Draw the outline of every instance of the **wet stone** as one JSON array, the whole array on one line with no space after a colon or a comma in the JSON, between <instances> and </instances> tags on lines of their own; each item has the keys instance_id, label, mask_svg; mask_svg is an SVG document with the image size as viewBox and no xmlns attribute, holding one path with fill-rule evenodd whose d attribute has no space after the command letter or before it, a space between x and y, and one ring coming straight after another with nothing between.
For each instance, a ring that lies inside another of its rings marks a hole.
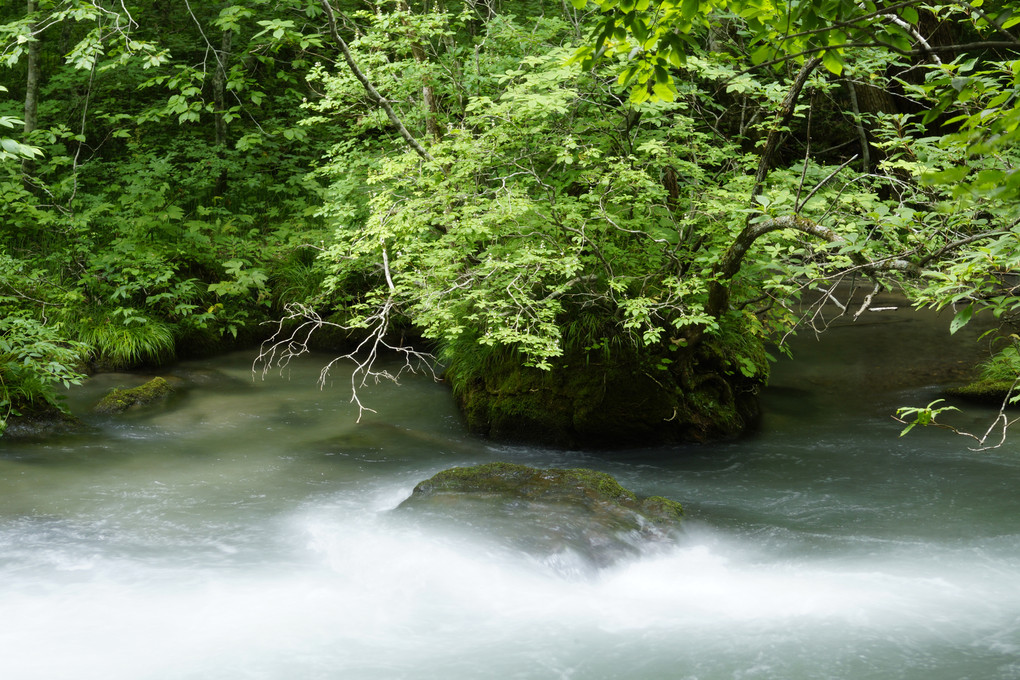
<instances>
[{"instance_id":1,"label":"wet stone","mask_svg":"<svg viewBox=\"0 0 1020 680\"><path fill-rule=\"evenodd\" d=\"M449 523L535 557L550 564L583 571L597 570L672 543L681 525L682 507L675 501L660 497L641 498L623 487L609 474L587 469L543 469L508 463L491 463L483 465L448 469L417 485L409 498L398 507L398 512L412 512L443 523Z\"/></svg>"},{"instance_id":2,"label":"wet stone","mask_svg":"<svg viewBox=\"0 0 1020 680\"><path fill-rule=\"evenodd\" d=\"M130 410L142 408L163 402L174 392L174 387L164 378L156 377L140 386L128 389L114 389L101 399L94 409L95 413L106 414L118 414Z\"/></svg>"}]
</instances>

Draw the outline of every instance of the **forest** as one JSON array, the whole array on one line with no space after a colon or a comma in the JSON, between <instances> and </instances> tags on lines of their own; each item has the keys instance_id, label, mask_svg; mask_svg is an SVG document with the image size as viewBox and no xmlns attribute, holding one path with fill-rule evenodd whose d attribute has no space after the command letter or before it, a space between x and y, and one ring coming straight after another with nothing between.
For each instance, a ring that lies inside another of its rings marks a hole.
<instances>
[{"instance_id":1,"label":"forest","mask_svg":"<svg viewBox=\"0 0 1020 680\"><path fill-rule=\"evenodd\" d=\"M990 327L988 359L974 374L997 386L1004 407L1019 397L1020 152L1020 4L1009 0L940 3L832 0L570 0L188 1L25 0L0 7L0 431L10 419L61 409L63 389L95 371L130 369L262 343L261 359L270 364L318 347L354 363L353 398L362 410L361 384L397 376L377 367L380 354L402 353L407 370L434 372L449 383L472 431L494 437L525 436L554 443L711 440L740 433L752 424L770 365L794 332L823 330L834 316L861 317L879 293L895 290L916 306L948 311L953 333L980 316ZM944 408L935 403L903 410L907 426L936 424Z\"/></svg>"}]
</instances>

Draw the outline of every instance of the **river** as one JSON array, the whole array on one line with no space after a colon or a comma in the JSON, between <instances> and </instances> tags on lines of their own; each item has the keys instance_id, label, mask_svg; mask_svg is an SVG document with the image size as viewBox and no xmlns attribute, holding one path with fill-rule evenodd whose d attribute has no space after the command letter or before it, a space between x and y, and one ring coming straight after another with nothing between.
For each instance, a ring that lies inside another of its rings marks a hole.
<instances>
[{"instance_id":1,"label":"river","mask_svg":"<svg viewBox=\"0 0 1020 680\"><path fill-rule=\"evenodd\" d=\"M563 451L483 442L466 435L446 387L423 377L367 389L362 400L378 411L357 424L342 369L321 391L314 383L326 356L309 356L281 372L253 380L250 352L178 364L161 373L188 387L166 407L120 418L90 418L91 431L36 441L0 440L0 678L7 680L354 679L596 679L781 680L820 679L1012 680L1020 676L1020 432L998 450L971 452L965 439L939 430L918 430L903 438L891 416L897 406L925 404L939 396L934 381L953 375L979 351L971 336L950 338L941 322L893 311L862 324L796 340L796 360L777 364L757 434L724 444L615 451ZM456 532L392 510L419 481L446 467L499 460L554 467L585 466L607 471L637 493L664 495L685 503L687 523L677 542L595 571L571 560L524 554L475 532ZM70 407L82 414L111 386L139 384L147 375L100 375L70 394ZM972 429L984 428L994 411L967 407L956 422Z\"/></svg>"}]
</instances>

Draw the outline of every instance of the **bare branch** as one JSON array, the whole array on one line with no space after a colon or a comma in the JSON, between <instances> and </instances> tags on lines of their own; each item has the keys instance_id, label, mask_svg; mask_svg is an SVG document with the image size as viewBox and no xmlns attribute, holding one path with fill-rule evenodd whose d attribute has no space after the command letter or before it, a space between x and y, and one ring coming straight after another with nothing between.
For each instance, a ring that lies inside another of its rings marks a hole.
<instances>
[{"instance_id":1,"label":"bare branch","mask_svg":"<svg viewBox=\"0 0 1020 680\"><path fill-rule=\"evenodd\" d=\"M853 320L855 321L866 311L870 308L876 295L882 290L882 285L876 281L871 291L865 298L857 312L854 315Z\"/></svg>"},{"instance_id":2,"label":"bare branch","mask_svg":"<svg viewBox=\"0 0 1020 680\"><path fill-rule=\"evenodd\" d=\"M286 307L286 315L277 321L277 329L270 338L263 342L258 355L253 362L252 371L260 374L263 380L271 369L282 371L293 359L310 352L310 341L313 334L324 327L330 327L351 333L368 331L353 350L330 360L321 370L318 382L320 389L324 388L333 367L340 362L349 361L355 364L351 374L351 402L358 407L357 423L366 412L376 412L363 403L359 395L359 389L366 387L371 379L375 384L384 379L399 385L399 377L405 373L427 372L435 380L439 379L435 371L436 359L429 353L419 351L411 347L390 344L386 338L395 301L390 296L376 311L357 326L347 326L324 320L314 309L302 304L291 304ZM405 363L394 373L376 366L381 354L391 352L403 356Z\"/></svg>"},{"instance_id":3,"label":"bare branch","mask_svg":"<svg viewBox=\"0 0 1020 680\"><path fill-rule=\"evenodd\" d=\"M795 211L800 212L813 196L841 171L858 158L857 153L833 171L821 181L815 185L804 199L795 206Z\"/></svg>"}]
</instances>

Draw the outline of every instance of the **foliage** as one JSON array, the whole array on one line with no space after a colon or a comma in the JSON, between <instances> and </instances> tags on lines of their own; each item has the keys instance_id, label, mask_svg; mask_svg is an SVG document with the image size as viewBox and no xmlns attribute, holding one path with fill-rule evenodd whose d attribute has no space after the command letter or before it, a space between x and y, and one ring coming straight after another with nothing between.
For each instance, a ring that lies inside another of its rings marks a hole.
<instances>
[{"instance_id":1,"label":"foliage","mask_svg":"<svg viewBox=\"0 0 1020 680\"><path fill-rule=\"evenodd\" d=\"M543 371L637 355L654 375L684 370L709 341L729 348L718 360L727 376L763 381L762 341L781 342L802 323L819 321L818 307L800 305L803 295L838 302L840 281L870 279L875 288L902 288L919 305L954 308L953 332L984 310L1007 323L1020 312L1015 279L1020 248L1017 67L1016 6L796 0L781 4L744 0L574 0L571 6L538 0L513 5L450 3L425 7L399 1L335 6L316 1L127 4L49 0L0 12L0 57L9 91L0 104L0 237L5 317L24 321L5 332L13 354L32 347L71 371L71 354L116 367L168 360L194 338L244 339L259 322L299 305L377 340L412 328L465 367L503 356ZM896 106L861 108L857 91L895 95ZM22 135L20 104L38 95L38 117ZM57 374L40 367L38 385L50 385Z\"/></svg>"},{"instance_id":2,"label":"foliage","mask_svg":"<svg viewBox=\"0 0 1020 680\"><path fill-rule=\"evenodd\" d=\"M360 306L368 316L382 297L396 298L426 336L449 343L468 332L483 345L516 346L528 363L544 368L562 352L560 327L578 314L596 314L610 325L593 336L573 329L574 341L593 345L619 335L637 346L666 342L679 327L703 321L696 293L705 288L696 275L677 276L677 263L689 253L683 234L696 228L680 211L691 204L691 195L676 198L684 204L671 207L658 176L666 169L656 156L620 155L616 148L622 143L605 108L586 108L577 69L562 65L568 50L552 50L548 55L530 59L504 76L506 88L498 98L482 97L472 100L458 129L431 149L436 165L416 172L413 158L406 156L387 161L369 181L381 190L371 202L372 214L364 225L341 225L327 256L336 264L327 285L340 286L355 270L375 270L385 282ZM726 149L711 148L682 117L670 123L665 114L669 108L658 106L647 111L647 145L682 154L685 147L705 157L722 159ZM693 180L707 171L693 163L682 164Z\"/></svg>"},{"instance_id":3,"label":"foliage","mask_svg":"<svg viewBox=\"0 0 1020 680\"><path fill-rule=\"evenodd\" d=\"M1020 348L1016 345L1017 339L1014 335L1013 342L981 365L980 376L982 380L991 381L1014 381L1020 378Z\"/></svg>"},{"instance_id":4,"label":"foliage","mask_svg":"<svg viewBox=\"0 0 1020 680\"><path fill-rule=\"evenodd\" d=\"M55 0L35 3L36 13L24 15L24 7L0 10L0 58L9 95L0 106L0 312L19 323L6 329L5 408L14 413L33 404L57 405L50 385L77 377L85 362L104 367L126 368L169 360L193 343L247 337L248 327L267 318L273 297L266 284L277 259L318 236L312 212L318 184L306 176L324 146L297 126L307 51L322 46L318 34L303 35L291 12L316 3L284 2L273 8L193 3L172 7ZM33 132L20 134L15 100L29 97L31 69L38 69L38 118Z\"/></svg>"},{"instance_id":5,"label":"foliage","mask_svg":"<svg viewBox=\"0 0 1020 680\"><path fill-rule=\"evenodd\" d=\"M907 427L902 430L900 434L901 437L905 435L918 425L925 426L938 424L935 422L939 415L949 412L959 411L958 408L951 406L939 406L946 400L942 399L938 399L930 403L924 407L905 407L897 409L897 419L907 419L912 418L912 420L901 420L907 423Z\"/></svg>"},{"instance_id":6,"label":"foliage","mask_svg":"<svg viewBox=\"0 0 1020 680\"><path fill-rule=\"evenodd\" d=\"M59 334L59 327L49 326L34 319L17 316L0 317L0 435L6 429L8 418L50 408L62 408L57 388L81 383L83 376L76 368L80 363L83 346L65 341Z\"/></svg>"}]
</instances>

